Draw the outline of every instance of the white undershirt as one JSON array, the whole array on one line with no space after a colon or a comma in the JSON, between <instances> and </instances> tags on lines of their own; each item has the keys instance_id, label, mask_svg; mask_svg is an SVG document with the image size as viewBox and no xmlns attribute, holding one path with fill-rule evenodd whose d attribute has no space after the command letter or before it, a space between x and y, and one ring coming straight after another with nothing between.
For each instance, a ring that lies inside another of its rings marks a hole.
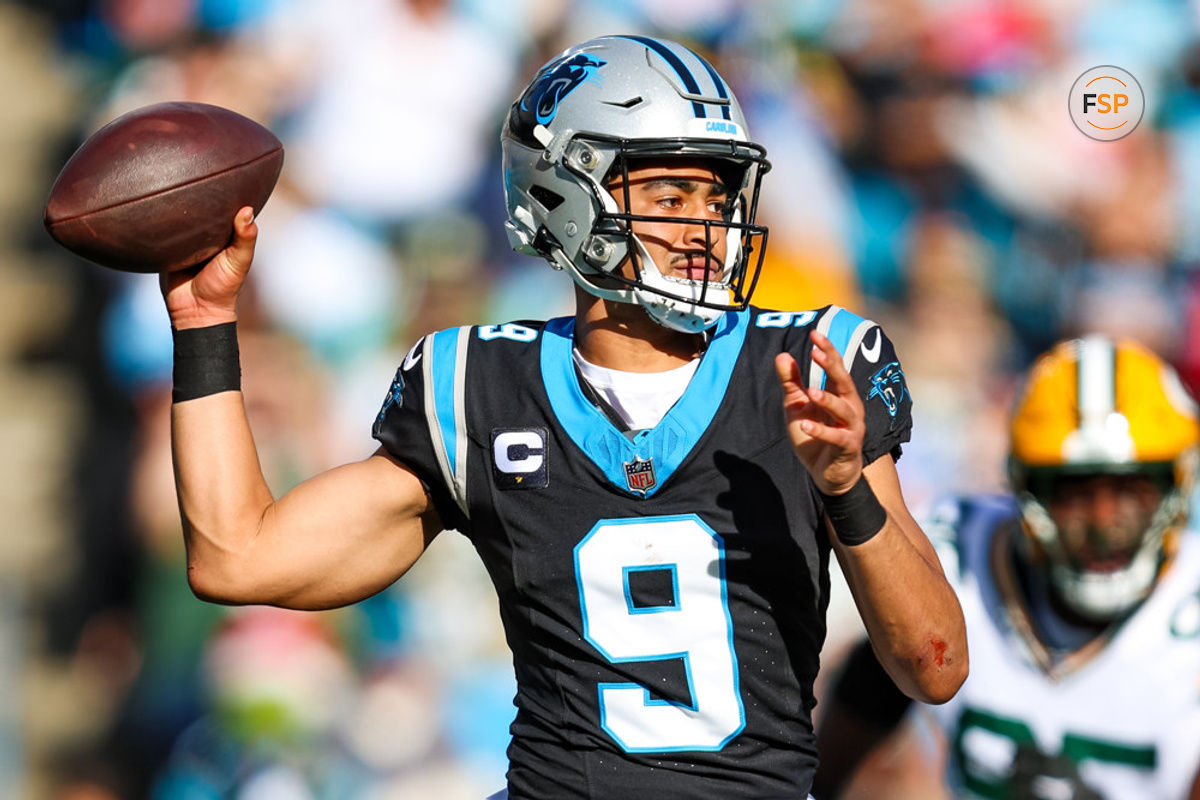
<instances>
[{"instance_id":1,"label":"white undershirt","mask_svg":"<svg viewBox=\"0 0 1200 800\"><path fill-rule=\"evenodd\" d=\"M594 365L583 358L577 349L573 349L573 358L583 378L612 408L632 431L655 427L683 394L698 366L700 359L695 359L679 367L662 372L643 373L622 371Z\"/></svg>"}]
</instances>

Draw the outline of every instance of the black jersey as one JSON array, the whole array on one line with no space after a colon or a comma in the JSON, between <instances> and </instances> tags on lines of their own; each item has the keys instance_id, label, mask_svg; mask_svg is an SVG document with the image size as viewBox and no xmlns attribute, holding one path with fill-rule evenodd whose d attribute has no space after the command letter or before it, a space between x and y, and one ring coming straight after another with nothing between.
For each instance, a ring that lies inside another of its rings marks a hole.
<instances>
[{"instance_id":1,"label":"black jersey","mask_svg":"<svg viewBox=\"0 0 1200 800\"><path fill-rule=\"evenodd\" d=\"M822 528L820 497L787 438L774 356L785 349L795 356L810 384L823 385L825 374L810 358L809 331L819 328L836 344L860 389L866 409L865 463L898 450L911 431L910 398L892 344L875 324L834 306L811 312L768 312L753 308L721 318L687 390L656 427L626 437L586 398L572 361L573 319L462 327L428 335L409 351L375 424L374 436L424 480L445 525L470 537L495 585L518 682L508 778L510 798L805 798L817 763L811 713L828 596L829 543Z\"/></svg>"}]
</instances>

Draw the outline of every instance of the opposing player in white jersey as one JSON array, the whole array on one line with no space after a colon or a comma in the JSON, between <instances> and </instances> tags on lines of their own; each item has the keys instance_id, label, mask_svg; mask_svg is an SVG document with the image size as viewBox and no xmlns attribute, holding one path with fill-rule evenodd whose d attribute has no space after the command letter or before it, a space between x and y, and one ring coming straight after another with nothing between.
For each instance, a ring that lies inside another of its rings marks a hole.
<instances>
[{"instance_id":1,"label":"opposing player in white jersey","mask_svg":"<svg viewBox=\"0 0 1200 800\"><path fill-rule=\"evenodd\" d=\"M926 527L961 598L972 655L972 672L955 699L941 707L918 706L944 732L946 784L955 797L1054 800L1200 800L1200 534L1186 526L1199 433L1196 407L1169 366L1136 344L1091 337L1060 343L1034 363L1012 419L1010 468L1015 496L955 499L944 504ZM865 645L851 655L825 707L819 734L822 764L813 793L820 800L836 799L862 757L896 727L910 703L894 690Z\"/></svg>"}]
</instances>

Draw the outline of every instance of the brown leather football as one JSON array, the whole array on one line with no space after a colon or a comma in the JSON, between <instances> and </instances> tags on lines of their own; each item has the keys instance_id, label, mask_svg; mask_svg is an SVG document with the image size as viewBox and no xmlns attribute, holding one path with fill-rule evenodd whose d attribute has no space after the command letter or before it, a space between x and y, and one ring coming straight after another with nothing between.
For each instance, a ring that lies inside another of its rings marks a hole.
<instances>
[{"instance_id":1,"label":"brown leather football","mask_svg":"<svg viewBox=\"0 0 1200 800\"><path fill-rule=\"evenodd\" d=\"M98 264L120 270L143 273L169 271L196 265L212 257L232 240L232 221L238 209L249 204L257 215L272 192L283 164L283 146L270 130L250 119L220 106L190 102L167 102L139 108L119 117L90 136L63 167L50 192L44 211L44 224L52 237L69 250Z\"/></svg>"}]
</instances>

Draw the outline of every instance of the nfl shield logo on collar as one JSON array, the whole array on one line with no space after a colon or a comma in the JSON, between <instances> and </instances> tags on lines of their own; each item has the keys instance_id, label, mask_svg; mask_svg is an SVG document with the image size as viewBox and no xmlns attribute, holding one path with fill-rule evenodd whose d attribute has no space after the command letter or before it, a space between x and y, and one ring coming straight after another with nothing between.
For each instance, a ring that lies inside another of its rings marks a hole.
<instances>
[{"instance_id":1,"label":"nfl shield logo on collar","mask_svg":"<svg viewBox=\"0 0 1200 800\"><path fill-rule=\"evenodd\" d=\"M644 459L638 456L631 462L623 462L628 487L630 491L644 495L655 486L657 482L652 459Z\"/></svg>"}]
</instances>

